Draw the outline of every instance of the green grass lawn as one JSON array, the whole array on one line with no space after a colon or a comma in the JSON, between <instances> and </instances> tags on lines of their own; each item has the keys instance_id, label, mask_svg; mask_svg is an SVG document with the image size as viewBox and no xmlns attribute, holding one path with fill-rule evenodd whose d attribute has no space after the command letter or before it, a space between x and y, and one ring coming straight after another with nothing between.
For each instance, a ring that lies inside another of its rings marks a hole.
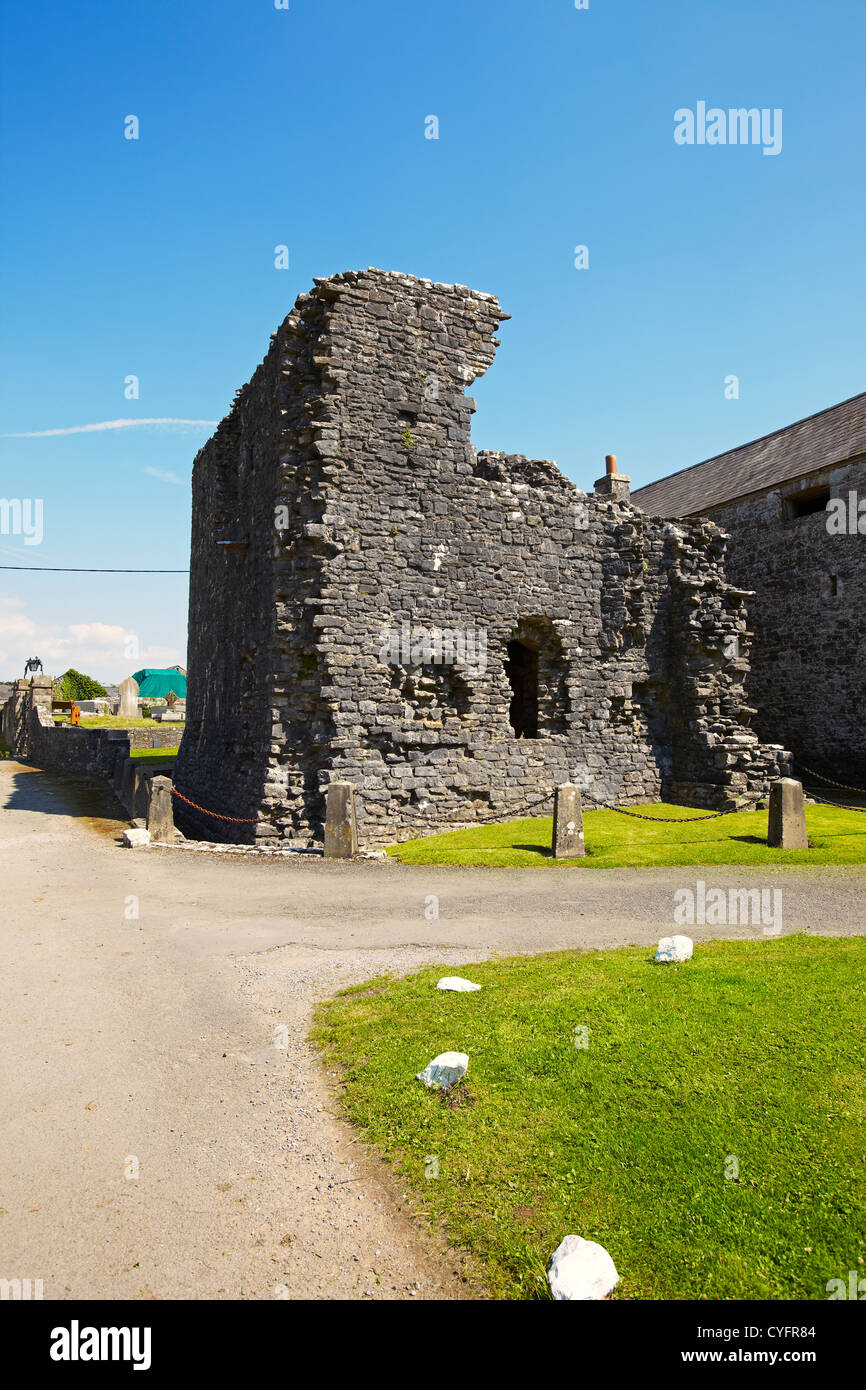
<instances>
[{"instance_id":1,"label":"green grass lawn","mask_svg":"<svg viewBox=\"0 0 866 1390\"><path fill-rule=\"evenodd\" d=\"M601 868L703 864L794 865L853 864L866 862L866 814L817 805L805 808L811 850L783 851L766 846L768 812L740 812L714 820L695 821L703 812L665 804L633 808L646 815L682 818L683 825L656 825L607 810L589 810L583 815L587 850L586 858L558 860L551 857L552 817L483 825L409 841L390 848L388 853L404 863L504 867Z\"/></svg>"},{"instance_id":2,"label":"green grass lawn","mask_svg":"<svg viewBox=\"0 0 866 1390\"><path fill-rule=\"evenodd\" d=\"M172 767L177 759L178 748L159 748L155 749L134 749L129 753L132 758L148 762L148 764L163 765Z\"/></svg>"},{"instance_id":3,"label":"green grass lawn","mask_svg":"<svg viewBox=\"0 0 866 1390\"><path fill-rule=\"evenodd\" d=\"M547 1298L546 1263L564 1236L574 1232L607 1247L623 1280L614 1296L625 1299L827 1299L826 1282L855 1269L866 1278L866 1080L863 1067L866 939L783 938L698 944L692 962L655 966L646 948L498 960L459 970L484 988L479 994L437 992L436 979L454 970L432 967L401 981L380 980L345 991L318 1009L314 1037L342 1076L348 1114L386 1157L434 1225L482 1259L491 1292L503 1298ZM434 1056L446 1050L463 1050L471 1058L466 1082L445 1100L413 1078Z\"/></svg>"},{"instance_id":4,"label":"green grass lawn","mask_svg":"<svg viewBox=\"0 0 866 1390\"><path fill-rule=\"evenodd\" d=\"M95 716L91 717L81 716L81 728L110 728L115 729L151 727L161 727L160 722L150 718L122 718L118 716ZM68 716L62 716L62 722L68 722Z\"/></svg>"},{"instance_id":5,"label":"green grass lawn","mask_svg":"<svg viewBox=\"0 0 866 1390\"><path fill-rule=\"evenodd\" d=\"M116 729L161 727L161 723L151 718L121 718L117 716L81 716L80 727L87 729ZM54 713L52 717L56 723L66 724L70 722L68 713Z\"/></svg>"}]
</instances>

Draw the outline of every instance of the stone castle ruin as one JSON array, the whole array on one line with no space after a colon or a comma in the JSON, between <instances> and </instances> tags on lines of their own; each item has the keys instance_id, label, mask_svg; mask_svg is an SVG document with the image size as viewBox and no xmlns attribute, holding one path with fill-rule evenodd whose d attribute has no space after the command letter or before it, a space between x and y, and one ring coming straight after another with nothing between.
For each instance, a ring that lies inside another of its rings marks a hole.
<instances>
[{"instance_id":1,"label":"stone castle ruin","mask_svg":"<svg viewBox=\"0 0 866 1390\"><path fill-rule=\"evenodd\" d=\"M787 769L787 754L752 734L742 689L747 663L746 593L725 582L725 534L709 521L667 522L646 515L629 500L629 480L610 470L587 496L548 461L474 449L469 434L475 404L465 391L492 364L503 314L496 297L372 268L316 280L273 336L267 355L199 455L194 467L187 724L175 774L178 792L225 821L176 802L179 825L201 838L302 846L322 837L325 785L348 780L358 791L361 842L371 846L522 811L562 782L577 781L587 802L631 804L660 798L716 810L754 804Z\"/></svg>"}]
</instances>

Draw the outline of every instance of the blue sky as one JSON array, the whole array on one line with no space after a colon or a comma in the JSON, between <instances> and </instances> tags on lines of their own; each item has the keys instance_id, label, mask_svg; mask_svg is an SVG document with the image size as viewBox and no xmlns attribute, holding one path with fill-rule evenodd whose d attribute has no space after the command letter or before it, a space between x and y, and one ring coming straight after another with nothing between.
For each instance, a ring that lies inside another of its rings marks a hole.
<instances>
[{"instance_id":1,"label":"blue sky","mask_svg":"<svg viewBox=\"0 0 866 1390\"><path fill-rule=\"evenodd\" d=\"M150 0L137 4L9 0L2 5L3 359L2 433L12 435L134 418L218 420L265 353L269 335L316 276L373 264L496 293L511 316L493 367L476 385L475 444L554 459L581 486L590 487L612 451L636 487L864 390L864 178L866 6L858 0L590 0L586 11L569 0L292 0L286 12L269 0ZM43 543L0 533L0 564L184 569L188 565L190 464L209 426L154 425L2 441L2 497L44 499ZM143 665L184 661L187 577L0 573L0 678L19 673L32 653L56 673L72 665L108 680ZM759 146L678 146L673 113L698 104L783 110L782 153L767 157ZM290 269L274 269L276 245L290 247ZM140 139L124 139L126 116L139 117ZM589 247L589 269L574 269L575 246ZM426 116L439 117L439 140L424 139ZM725 399L725 377L739 377L739 400ZM128 375L139 377L139 399L123 396Z\"/></svg>"}]
</instances>

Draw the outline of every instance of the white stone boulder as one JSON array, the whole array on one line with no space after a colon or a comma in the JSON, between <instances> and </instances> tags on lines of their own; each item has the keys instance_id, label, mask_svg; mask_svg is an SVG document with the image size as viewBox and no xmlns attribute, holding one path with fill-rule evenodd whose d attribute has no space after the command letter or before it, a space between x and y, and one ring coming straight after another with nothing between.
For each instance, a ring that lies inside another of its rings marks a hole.
<instances>
[{"instance_id":1,"label":"white stone boulder","mask_svg":"<svg viewBox=\"0 0 866 1390\"><path fill-rule=\"evenodd\" d=\"M693 952L693 940L684 935L676 935L672 937L661 938L654 959L657 963L685 962L692 958Z\"/></svg>"},{"instance_id":2,"label":"white stone boulder","mask_svg":"<svg viewBox=\"0 0 866 1390\"><path fill-rule=\"evenodd\" d=\"M130 828L123 831L123 842L126 847L135 848L149 845L151 841L151 834L147 829L137 828Z\"/></svg>"},{"instance_id":3,"label":"white stone boulder","mask_svg":"<svg viewBox=\"0 0 866 1390\"><path fill-rule=\"evenodd\" d=\"M574 1235L567 1235L552 1256L548 1270L548 1279L552 1295L555 1300L600 1301L609 1297L620 1278L610 1255L601 1245Z\"/></svg>"},{"instance_id":4,"label":"white stone boulder","mask_svg":"<svg viewBox=\"0 0 866 1390\"><path fill-rule=\"evenodd\" d=\"M438 981L436 988L440 990L459 992L471 992L480 990L482 986L471 982L461 977L444 977Z\"/></svg>"},{"instance_id":5,"label":"white stone boulder","mask_svg":"<svg viewBox=\"0 0 866 1390\"><path fill-rule=\"evenodd\" d=\"M417 1079L421 1081L429 1088L450 1088L463 1079L468 1069L469 1059L466 1054L458 1052L446 1052L433 1059L421 1073L417 1074Z\"/></svg>"}]
</instances>

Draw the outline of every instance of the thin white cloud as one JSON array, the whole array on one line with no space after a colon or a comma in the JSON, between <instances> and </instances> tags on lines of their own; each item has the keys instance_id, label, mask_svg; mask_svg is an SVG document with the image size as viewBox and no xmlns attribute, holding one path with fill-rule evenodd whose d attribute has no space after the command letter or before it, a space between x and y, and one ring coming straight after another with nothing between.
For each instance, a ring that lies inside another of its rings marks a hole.
<instances>
[{"instance_id":1,"label":"thin white cloud","mask_svg":"<svg viewBox=\"0 0 866 1390\"><path fill-rule=\"evenodd\" d=\"M180 485L184 485L184 480L172 472L150 467L145 467L142 471L146 474L164 482Z\"/></svg>"},{"instance_id":2,"label":"thin white cloud","mask_svg":"<svg viewBox=\"0 0 866 1390\"><path fill-rule=\"evenodd\" d=\"M97 432L146 426L182 426L215 428L219 421L173 418L139 418L137 419L120 419L77 426L44 430L40 431L7 433L0 436L4 438L36 438Z\"/></svg>"},{"instance_id":3,"label":"thin white cloud","mask_svg":"<svg viewBox=\"0 0 866 1390\"><path fill-rule=\"evenodd\" d=\"M143 666L162 668L185 662L183 649L179 647L141 641L133 630L100 621L65 625L39 623L20 610L24 605L14 596L0 593L0 679L14 678L15 673L23 674L25 660L35 655L41 657L47 674L58 676L71 667L109 683L118 681Z\"/></svg>"}]
</instances>

